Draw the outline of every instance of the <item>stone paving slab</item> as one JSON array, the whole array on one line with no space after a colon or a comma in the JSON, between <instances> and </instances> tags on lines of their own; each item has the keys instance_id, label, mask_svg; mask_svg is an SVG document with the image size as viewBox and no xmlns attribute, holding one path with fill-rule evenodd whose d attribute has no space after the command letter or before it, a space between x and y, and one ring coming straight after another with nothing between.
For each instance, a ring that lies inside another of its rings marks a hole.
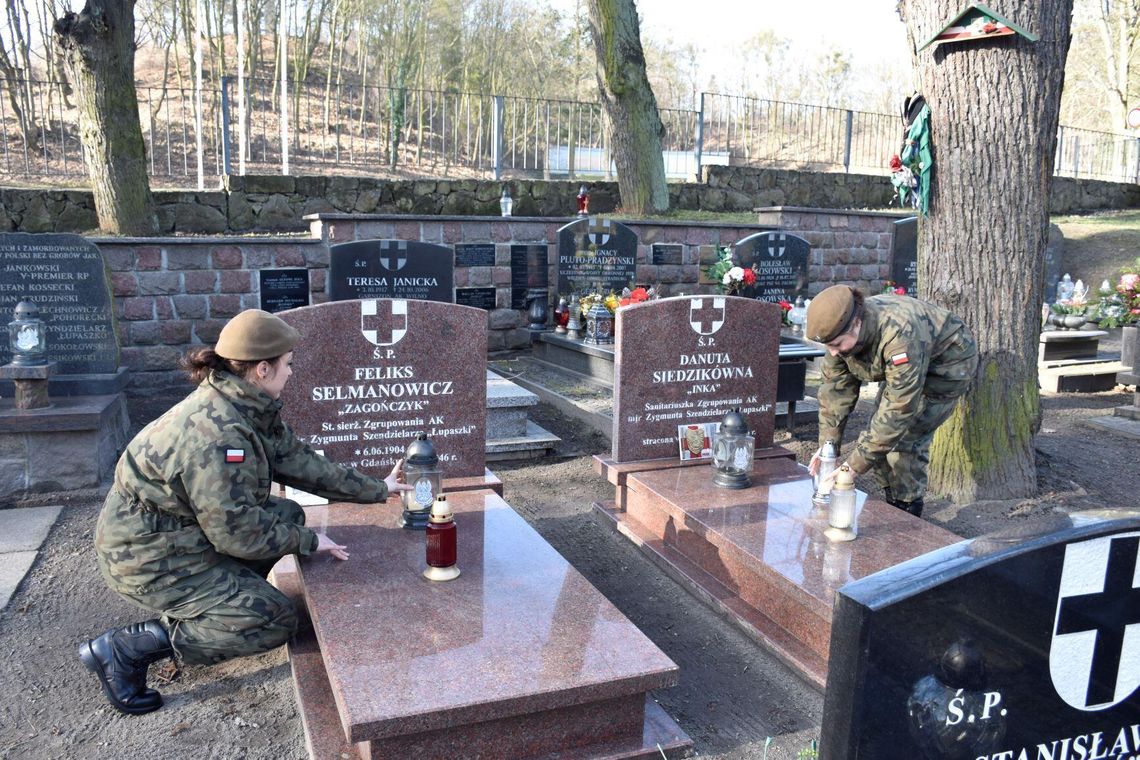
<instances>
[{"instance_id":1,"label":"stone paving slab","mask_svg":"<svg viewBox=\"0 0 1140 760\"><path fill-rule=\"evenodd\" d=\"M1104 430L1107 430L1129 438L1140 440L1140 420L1134 420L1119 416L1104 416L1090 419L1086 421L1087 425Z\"/></svg>"},{"instance_id":2,"label":"stone paving slab","mask_svg":"<svg viewBox=\"0 0 1140 760\"><path fill-rule=\"evenodd\" d=\"M0 610L6 607L21 581L31 567L38 553L37 551L19 551L0 554Z\"/></svg>"},{"instance_id":3,"label":"stone paving slab","mask_svg":"<svg viewBox=\"0 0 1140 760\"><path fill-rule=\"evenodd\" d=\"M61 506L19 508L0 511L0 553L5 553L37 550L47 535L62 509Z\"/></svg>"}]
</instances>

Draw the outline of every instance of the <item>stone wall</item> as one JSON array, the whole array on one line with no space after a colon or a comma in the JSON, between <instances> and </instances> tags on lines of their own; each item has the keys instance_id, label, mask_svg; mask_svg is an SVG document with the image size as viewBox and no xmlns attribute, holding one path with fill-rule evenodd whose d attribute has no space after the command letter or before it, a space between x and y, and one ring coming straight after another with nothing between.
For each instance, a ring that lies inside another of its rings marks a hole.
<instances>
[{"instance_id":1,"label":"stone wall","mask_svg":"<svg viewBox=\"0 0 1140 760\"><path fill-rule=\"evenodd\" d=\"M352 177L230 176L219 191L155 192L163 234L210 234L264 232L306 232L305 215L323 213L439 215L471 216L498 215L501 183L488 180L386 180ZM887 208L894 199L887 177L740 167L709 166L704 183L676 183L668 186L673 210L746 211L765 206L796 206L850 209ZM74 190L0 189L0 231L49 232L88 232L98 227L90 192ZM1140 207L1140 185L1055 178L1050 206L1052 214L1076 213L1098 209ZM517 216L573 216L579 181L510 180ZM589 182L591 213L611 213L620 203L616 182Z\"/></svg>"}]
</instances>

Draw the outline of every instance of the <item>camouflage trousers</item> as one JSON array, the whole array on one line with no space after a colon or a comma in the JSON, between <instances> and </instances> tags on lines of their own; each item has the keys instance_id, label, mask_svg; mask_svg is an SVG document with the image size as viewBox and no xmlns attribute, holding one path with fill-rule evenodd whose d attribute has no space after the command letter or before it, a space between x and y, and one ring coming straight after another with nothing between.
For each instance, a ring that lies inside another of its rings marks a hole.
<instances>
[{"instance_id":1,"label":"camouflage trousers","mask_svg":"<svg viewBox=\"0 0 1140 760\"><path fill-rule=\"evenodd\" d=\"M895 499L910 502L924 497L928 478L929 450L935 431L952 413L959 398L939 399L923 396L923 407L915 417L910 426L886 457L871 470L879 486L885 490L889 488ZM878 398L882 398L882 387Z\"/></svg>"},{"instance_id":2,"label":"camouflage trousers","mask_svg":"<svg viewBox=\"0 0 1140 760\"><path fill-rule=\"evenodd\" d=\"M215 664L232 658L263 653L286 643L297 632L298 616L293 603L265 579L277 560L244 560L222 556L218 564L207 570L181 579L170 587L139 594L120 592L127 600L160 615L179 660L191 664ZM305 513L296 502L271 497L265 507L284 521L304 525Z\"/></svg>"}]
</instances>

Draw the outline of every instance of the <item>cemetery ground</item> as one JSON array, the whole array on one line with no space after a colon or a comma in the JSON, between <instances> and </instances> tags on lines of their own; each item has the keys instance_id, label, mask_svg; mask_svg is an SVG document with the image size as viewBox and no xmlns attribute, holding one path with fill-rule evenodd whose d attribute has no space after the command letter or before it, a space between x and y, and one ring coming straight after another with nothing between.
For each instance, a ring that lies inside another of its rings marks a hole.
<instances>
[{"instance_id":1,"label":"cemetery ground","mask_svg":"<svg viewBox=\"0 0 1140 760\"><path fill-rule=\"evenodd\" d=\"M79 760L128 757L286 759L307 757L285 650L208 667L187 667L172 683L161 683L159 667L152 668L151 684L164 692L166 707L150 715L129 718L114 711L75 655L76 646L88 637L146 616L107 589L96 569L92 536L102 491L47 494L17 506L62 505L62 513L41 548L36 561L0 617L0 758L75 758ZM609 441L544 404L530 413L533 420L563 438L554 456L529 462L493 465L511 505L680 667L680 684L654 696L690 736L700 757L796 760L820 732L823 699L751 640L680 587L627 542L592 517L591 503L612 497L612 487L593 472L590 455L609 452ZM1055 514L1106 507L1136 507L1139 469L1136 440L1093 429L1084 422L1131 402L1131 392L1120 387L1108 393L1043 395L1041 428L1036 440L1039 495L1033 499L953 505L929 499L924 517L964 537L1047 523ZM1094 286L1140 252L1140 212L1132 210L1106 225L1102 217L1057 219L1066 239L1065 269ZM187 390L130 400L130 415L135 431L182 397ZM797 425L794 438L778 427L775 444L790 447L805 464L815 446L816 424ZM874 391L867 388L849 427L851 437L864 427L872 410ZM1102 354L1119 350L1119 331L1101 344ZM878 495L871 478L862 478L857 487Z\"/></svg>"}]
</instances>

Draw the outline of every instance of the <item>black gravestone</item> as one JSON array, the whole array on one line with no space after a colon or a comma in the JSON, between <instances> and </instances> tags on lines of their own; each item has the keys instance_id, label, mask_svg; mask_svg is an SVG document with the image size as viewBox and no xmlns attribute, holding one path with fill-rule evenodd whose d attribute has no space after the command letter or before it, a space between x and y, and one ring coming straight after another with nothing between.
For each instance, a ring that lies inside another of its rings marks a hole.
<instances>
[{"instance_id":1,"label":"black gravestone","mask_svg":"<svg viewBox=\"0 0 1140 760\"><path fill-rule=\"evenodd\" d=\"M512 245L510 249L511 284L511 309L527 309L528 289L548 289L548 247L544 244L532 244L530 245Z\"/></svg>"},{"instance_id":2,"label":"black gravestone","mask_svg":"<svg viewBox=\"0 0 1140 760\"><path fill-rule=\"evenodd\" d=\"M1062 233L1057 225L1050 223L1048 238L1044 253L1044 267L1043 300L1048 303L1056 301L1056 287L1062 276L1063 256L1065 241Z\"/></svg>"},{"instance_id":3,"label":"black gravestone","mask_svg":"<svg viewBox=\"0 0 1140 760\"><path fill-rule=\"evenodd\" d=\"M366 240L330 246L329 288L331 301L383 298L436 301L454 303L454 255L452 249L445 246L415 241L391 240Z\"/></svg>"},{"instance_id":4,"label":"black gravestone","mask_svg":"<svg viewBox=\"0 0 1140 760\"><path fill-rule=\"evenodd\" d=\"M310 287L308 270L301 268L290 268L288 269L265 269L259 271L259 289L261 309L272 313L310 305Z\"/></svg>"},{"instance_id":5,"label":"black gravestone","mask_svg":"<svg viewBox=\"0 0 1140 760\"><path fill-rule=\"evenodd\" d=\"M905 287L908 296L918 297L918 276L917 255L918 251L917 228L917 216L895 221L892 239L892 246L890 256L890 279L899 287Z\"/></svg>"},{"instance_id":6,"label":"black gravestone","mask_svg":"<svg viewBox=\"0 0 1140 760\"><path fill-rule=\"evenodd\" d=\"M651 246L651 260L653 265L681 265L683 262L683 246L680 244L668 244L656 243Z\"/></svg>"},{"instance_id":7,"label":"black gravestone","mask_svg":"<svg viewBox=\"0 0 1140 760\"><path fill-rule=\"evenodd\" d=\"M16 304L24 299L35 303L46 326L46 345L49 360L57 362L56 375L95 375L116 373L119 365L119 348L114 326L111 295L106 264L98 248L79 235L8 233L0 235L0 323L5 325L12 320ZM11 356L6 329L0 344L0 365L10 363ZM107 391L75 391L81 393Z\"/></svg>"},{"instance_id":8,"label":"black gravestone","mask_svg":"<svg viewBox=\"0 0 1140 760\"><path fill-rule=\"evenodd\" d=\"M619 293L625 288L633 286L636 275L637 236L628 226L608 218L588 217L573 222L561 228L558 234L557 288L559 295L567 296L580 293L599 292L605 294L611 291Z\"/></svg>"},{"instance_id":9,"label":"black gravestone","mask_svg":"<svg viewBox=\"0 0 1140 760\"><path fill-rule=\"evenodd\" d=\"M496 290L492 287L485 288L460 288L456 289L456 303L459 305L475 307L490 311L496 307Z\"/></svg>"},{"instance_id":10,"label":"black gravestone","mask_svg":"<svg viewBox=\"0 0 1140 760\"><path fill-rule=\"evenodd\" d=\"M1077 760L1133 758L1140 753L1140 621L1140 516L1120 511L1114 519L1059 515L1051 527L1032 535L989 536L944 548L846 585L835 594L820 756L834 760L896 758L967 760Z\"/></svg>"},{"instance_id":11,"label":"black gravestone","mask_svg":"<svg viewBox=\"0 0 1140 760\"><path fill-rule=\"evenodd\" d=\"M455 249L455 266L471 267L478 266L495 266L495 245L491 243L479 243L477 244L456 244Z\"/></svg>"},{"instance_id":12,"label":"black gravestone","mask_svg":"<svg viewBox=\"0 0 1140 760\"><path fill-rule=\"evenodd\" d=\"M758 233L747 237L737 242L734 247L734 260L745 269L755 265L758 273L755 285L742 289L743 296L770 302L786 301L793 302L797 296L807 296L810 244L803 238L787 233L775 231Z\"/></svg>"}]
</instances>

